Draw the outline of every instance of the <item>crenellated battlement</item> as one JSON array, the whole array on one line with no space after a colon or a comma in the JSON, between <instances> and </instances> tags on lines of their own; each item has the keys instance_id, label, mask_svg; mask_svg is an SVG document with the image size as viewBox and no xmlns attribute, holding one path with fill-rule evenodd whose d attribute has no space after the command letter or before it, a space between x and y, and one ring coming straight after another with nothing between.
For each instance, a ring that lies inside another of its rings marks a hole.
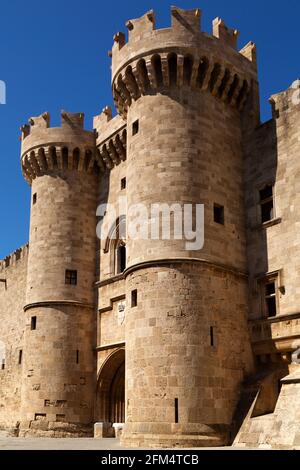
<instances>
[{"instance_id":1,"label":"crenellated battlement","mask_svg":"<svg viewBox=\"0 0 300 470\"><path fill-rule=\"evenodd\" d=\"M152 9L139 18L133 19L126 22L126 26L128 30L128 42L126 42L126 35L122 32L118 32L114 37L113 49L109 53L112 57L126 45L134 46L134 44L149 38L154 39L158 36L163 37L172 34L181 33L183 39L192 35L197 39L203 34L212 40L219 39L222 43L227 45L234 49L237 49L237 40L239 36L239 30L228 28L224 20L218 17L213 20L212 25L212 35L201 31L201 21L202 11L198 9L185 10L171 5L171 28L156 29L155 13ZM241 49L240 54L244 55Z\"/></svg>"},{"instance_id":2,"label":"crenellated battlement","mask_svg":"<svg viewBox=\"0 0 300 470\"><path fill-rule=\"evenodd\" d=\"M118 115L112 118L112 109L108 106L103 109L102 113L94 118L93 124L97 134L96 147L97 147L96 154L97 162L102 170L114 168L113 167L126 159L126 147L127 133L126 124L122 118Z\"/></svg>"},{"instance_id":3,"label":"crenellated battlement","mask_svg":"<svg viewBox=\"0 0 300 470\"><path fill-rule=\"evenodd\" d=\"M227 27L224 22L221 18L218 17L213 20L213 36L219 39L225 43L231 46L232 48L237 49L237 41L240 33L236 29L232 29Z\"/></svg>"},{"instance_id":4,"label":"crenellated battlement","mask_svg":"<svg viewBox=\"0 0 300 470\"><path fill-rule=\"evenodd\" d=\"M112 58L112 74L113 94L116 107L121 117L126 118L128 106L142 95L171 87L188 87L208 92L232 106L242 109L251 90L253 81L257 81L257 74L255 45L251 42L238 53L237 48L238 31L227 27L222 19L216 18L213 22L213 35L202 32L200 24L201 14L200 9L184 10L171 6L172 24L171 28L155 30L155 13L151 10L140 18L128 21L126 25L128 29L128 42L126 42L125 34L120 32L115 35L113 47L110 54Z\"/></svg>"},{"instance_id":5,"label":"crenellated battlement","mask_svg":"<svg viewBox=\"0 0 300 470\"><path fill-rule=\"evenodd\" d=\"M14 252L7 256L2 260L0 260L0 272L1 272L13 266L17 265L19 261L24 259L28 257L29 249L29 245L27 242L27 244L14 251Z\"/></svg>"},{"instance_id":6,"label":"crenellated battlement","mask_svg":"<svg viewBox=\"0 0 300 470\"><path fill-rule=\"evenodd\" d=\"M39 116L30 118L29 123L21 127L22 135L21 142L22 140L21 157L23 174L26 180L31 184L32 180L48 171L67 169L90 172L97 171L98 166L96 162L95 153L95 148L96 140L94 131L88 131L84 129L84 113L70 113L62 110L61 115L61 127L50 127L50 113L44 113Z\"/></svg>"}]
</instances>

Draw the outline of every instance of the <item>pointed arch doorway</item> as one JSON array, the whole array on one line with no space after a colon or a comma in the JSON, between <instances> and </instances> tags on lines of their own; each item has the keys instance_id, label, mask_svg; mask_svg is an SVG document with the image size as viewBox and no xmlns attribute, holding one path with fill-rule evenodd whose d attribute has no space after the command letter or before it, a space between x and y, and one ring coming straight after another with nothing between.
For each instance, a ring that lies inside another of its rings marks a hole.
<instances>
[{"instance_id":1,"label":"pointed arch doorway","mask_svg":"<svg viewBox=\"0 0 300 470\"><path fill-rule=\"evenodd\" d=\"M109 396L110 394L109 406L110 422L115 423L125 423L125 362L123 362L117 371L113 379L110 389Z\"/></svg>"},{"instance_id":2,"label":"pointed arch doorway","mask_svg":"<svg viewBox=\"0 0 300 470\"><path fill-rule=\"evenodd\" d=\"M97 388L95 417L96 421L114 424L115 423L125 423L125 351L123 347L108 356L101 368L99 374Z\"/></svg>"}]
</instances>

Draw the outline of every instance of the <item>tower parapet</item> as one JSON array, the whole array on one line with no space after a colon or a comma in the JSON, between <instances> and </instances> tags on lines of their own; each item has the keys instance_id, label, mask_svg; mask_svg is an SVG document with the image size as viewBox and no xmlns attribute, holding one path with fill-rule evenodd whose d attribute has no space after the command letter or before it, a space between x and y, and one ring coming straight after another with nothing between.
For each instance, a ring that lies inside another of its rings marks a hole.
<instances>
[{"instance_id":1,"label":"tower parapet","mask_svg":"<svg viewBox=\"0 0 300 470\"><path fill-rule=\"evenodd\" d=\"M98 169L95 156L95 135L94 131L88 131L84 129L84 113L70 113L62 110L61 115L61 127L50 127L50 113L44 113L39 116L30 118L29 123L21 127L22 135L21 139L22 143L21 153L22 171L26 180L31 184L33 179L50 170L57 169L75 169L81 171L86 171L90 173Z\"/></svg>"},{"instance_id":2,"label":"tower parapet","mask_svg":"<svg viewBox=\"0 0 300 470\"><path fill-rule=\"evenodd\" d=\"M252 81L256 81L256 59L255 54L249 54L248 47L237 52L237 44L238 32L227 27L222 19L216 18L213 23L213 36L201 31L200 23L201 13L199 9L189 10L182 10L176 7L171 7L172 27L167 29L155 29L155 16L152 10L140 18L128 21L126 25L129 31L127 44L123 33L116 34L111 54L112 58L112 83L114 100L118 111L125 119L129 105L143 95L161 89L165 89L171 86L178 87L188 87L209 92L217 98L241 110L245 103L252 86Z\"/></svg>"},{"instance_id":3,"label":"tower parapet","mask_svg":"<svg viewBox=\"0 0 300 470\"><path fill-rule=\"evenodd\" d=\"M111 169L116 165L120 164L120 162L126 160L126 147L127 133L126 124L122 118L118 115L112 118L112 109L108 106L103 109L102 113L94 118L93 124L97 134L96 143L97 148L96 153L96 158L100 168L104 171L106 169Z\"/></svg>"}]
</instances>

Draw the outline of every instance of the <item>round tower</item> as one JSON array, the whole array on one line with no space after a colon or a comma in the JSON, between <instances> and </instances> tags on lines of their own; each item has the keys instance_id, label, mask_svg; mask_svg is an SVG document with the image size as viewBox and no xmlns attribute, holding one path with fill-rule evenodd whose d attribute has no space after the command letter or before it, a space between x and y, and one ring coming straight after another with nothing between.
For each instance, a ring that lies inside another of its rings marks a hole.
<instances>
[{"instance_id":1,"label":"round tower","mask_svg":"<svg viewBox=\"0 0 300 470\"><path fill-rule=\"evenodd\" d=\"M57 128L49 128L49 113L30 119L30 125L23 126L21 163L24 176L32 187L30 231L30 241L25 312L26 320L22 393L22 411L21 434L49 435L56 437L70 435L86 435L92 432L93 414L93 398L96 372L94 355L96 319L94 296L94 288L96 265L96 198L98 171L95 161L95 133L83 129L84 116L80 113L76 114L62 112L62 126Z\"/></svg>"},{"instance_id":2,"label":"round tower","mask_svg":"<svg viewBox=\"0 0 300 470\"><path fill-rule=\"evenodd\" d=\"M239 53L236 48L238 32L226 27L223 21L217 18L213 24L213 36L202 33L200 27L200 10L181 10L172 6L172 27L156 31L154 13L150 11L142 17L128 22L129 37L127 44L123 32L115 35L112 53L112 88L117 111L127 120L127 170L128 226L126 282L126 422L122 438L125 445L206 446L222 445L228 442L240 386L245 376L252 369L252 357L247 328L247 286L245 213L243 195L243 122L256 120L257 80L254 45L250 43ZM161 216L152 212L154 204L193 205L193 221L196 226L195 205L204 204L204 245L187 243L186 238L175 235L173 230L169 239L151 236L150 228ZM136 223L136 213L130 209L141 202L148 210L148 240L143 228L143 239L130 236L132 225Z\"/></svg>"}]
</instances>

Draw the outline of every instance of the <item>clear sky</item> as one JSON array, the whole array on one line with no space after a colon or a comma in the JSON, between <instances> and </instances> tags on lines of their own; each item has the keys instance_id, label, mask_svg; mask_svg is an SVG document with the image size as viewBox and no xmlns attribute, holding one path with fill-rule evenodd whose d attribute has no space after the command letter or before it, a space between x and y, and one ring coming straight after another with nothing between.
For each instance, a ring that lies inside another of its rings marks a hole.
<instances>
[{"instance_id":1,"label":"clear sky","mask_svg":"<svg viewBox=\"0 0 300 470\"><path fill-rule=\"evenodd\" d=\"M106 52L111 49L113 35L120 30L126 32L125 21L137 17L152 9L156 11L157 27L168 27L170 23L169 1L159 0L84 0L51 0L47 2L40 0L7 0L0 3L0 79L7 83L7 105L0 105L0 157L1 161L0 212L1 227L0 236L0 259L28 241L30 189L21 174L19 162L20 144L20 126L31 117L46 111L50 111L52 125L58 125L60 109L76 112L85 112L87 129L92 127L92 115L99 114L105 105L112 105L110 86L110 60ZM299 49L299 34L300 2L296 0L254 0L250 1L236 0L203 0L193 1L177 0L176 6L183 8L201 8L203 12L202 27L204 31L211 32L211 22L217 16L223 18L227 25L240 30L239 47L251 40L257 44L263 121L270 117L268 99L271 94L285 89L300 76Z\"/></svg>"}]
</instances>

